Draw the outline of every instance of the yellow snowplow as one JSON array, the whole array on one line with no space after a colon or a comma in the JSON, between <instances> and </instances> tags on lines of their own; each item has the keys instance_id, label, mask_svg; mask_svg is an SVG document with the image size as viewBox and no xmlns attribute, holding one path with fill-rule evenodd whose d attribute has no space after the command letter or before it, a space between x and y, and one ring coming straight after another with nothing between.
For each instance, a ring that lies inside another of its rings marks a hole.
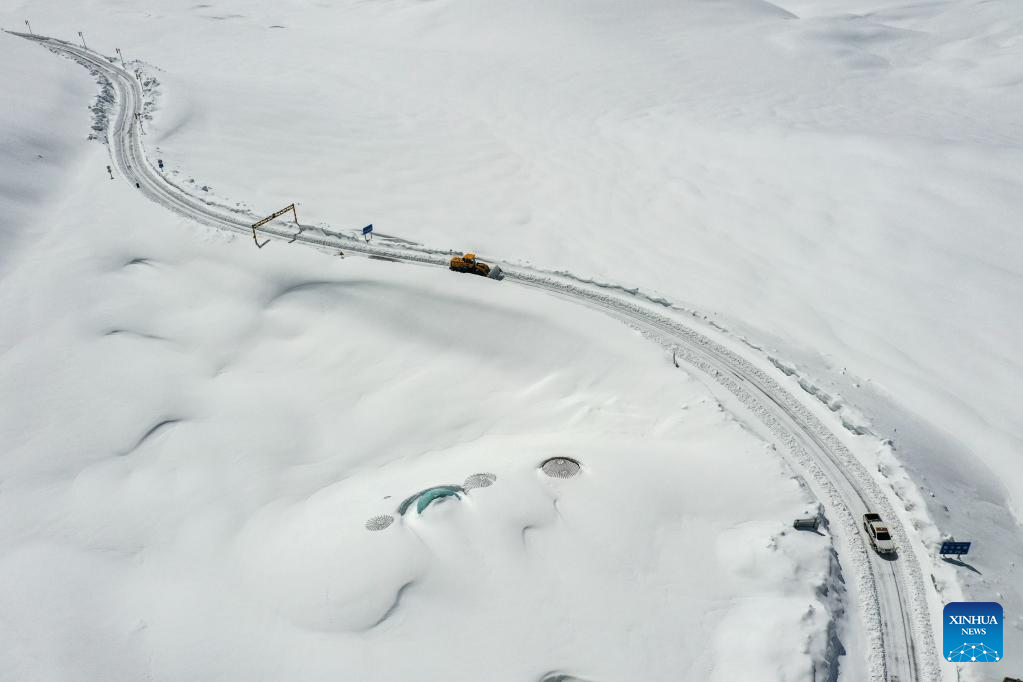
<instances>
[{"instance_id":1,"label":"yellow snowplow","mask_svg":"<svg viewBox=\"0 0 1023 682\"><path fill-rule=\"evenodd\" d=\"M453 271L469 273L491 278L496 279L501 279L501 270L499 266L492 267L478 260L475 253L470 252L463 255L451 258L450 262L449 269Z\"/></svg>"}]
</instances>

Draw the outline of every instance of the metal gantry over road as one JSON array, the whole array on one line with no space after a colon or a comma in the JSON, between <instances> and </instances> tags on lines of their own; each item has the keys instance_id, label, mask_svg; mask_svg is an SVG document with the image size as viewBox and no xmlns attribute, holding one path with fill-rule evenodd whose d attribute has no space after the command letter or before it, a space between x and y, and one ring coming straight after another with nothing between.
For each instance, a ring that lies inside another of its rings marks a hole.
<instances>
[{"instance_id":1,"label":"metal gantry over road","mask_svg":"<svg viewBox=\"0 0 1023 682\"><path fill-rule=\"evenodd\" d=\"M259 220L251 225L253 239L257 247L261 249L269 243L270 239L268 237L261 245L258 239L256 230L267 223L291 211L293 215L295 225L299 225L297 217L296 205L293 203Z\"/></svg>"}]
</instances>

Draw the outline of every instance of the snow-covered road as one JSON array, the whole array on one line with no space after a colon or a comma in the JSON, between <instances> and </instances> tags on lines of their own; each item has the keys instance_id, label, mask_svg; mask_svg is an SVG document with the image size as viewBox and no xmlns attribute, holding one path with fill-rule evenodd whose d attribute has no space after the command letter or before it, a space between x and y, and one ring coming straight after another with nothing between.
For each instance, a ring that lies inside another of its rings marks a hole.
<instances>
[{"instance_id":1,"label":"snow-covered road","mask_svg":"<svg viewBox=\"0 0 1023 682\"><path fill-rule=\"evenodd\" d=\"M914 550L921 547L917 538L908 535L888 495L843 443L844 432L816 416L817 407L799 399L762 368L762 359L743 355L740 347L726 339L711 338L714 331L683 322L670 309L654 301L612 293L614 289L586 284L522 267L503 265L509 283L526 286L594 308L625 322L672 351L712 380L707 384L731 404L754 415L750 426L766 434L824 505L845 575L853 577L850 587L863 620L867 649L864 653L872 680L940 680L943 676L935 645L931 608L939 602ZM155 202L187 218L221 229L251 234L252 217L233 213L195 197L172 183L148 159L135 113L143 111L144 92L134 75L101 55L57 39L18 33L75 60L112 84L116 106L109 121L108 140L114 170ZM260 234L333 252L340 251L384 259L446 267L448 253L389 240L386 246L366 243L354 237L308 225L290 226L278 221L261 227ZM900 552L896 560L882 559L867 547L858 520L868 510L879 512L888 521Z\"/></svg>"}]
</instances>

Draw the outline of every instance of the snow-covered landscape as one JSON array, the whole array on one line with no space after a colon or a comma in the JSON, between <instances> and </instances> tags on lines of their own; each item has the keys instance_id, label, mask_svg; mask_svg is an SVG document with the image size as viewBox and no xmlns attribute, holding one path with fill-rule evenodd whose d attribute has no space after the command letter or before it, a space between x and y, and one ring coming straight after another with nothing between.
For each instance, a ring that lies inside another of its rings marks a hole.
<instances>
[{"instance_id":1,"label":"snow-covered landscape","mask_svg":"<svg viewBox=\"0 0 1023 682\"><path fill-rule=\"evenodd\" d=\"M394 0L272 3L33 0L0 3L3 98L0 133L0 680L624 680L994 680L1023 676L1023 430L1020 302L1023 298L1023 14L1011 0L765 2L761 0ZM951 663L942 652L942 606L959 601L996 601L1004 607L1004 657L995 663ZM865 511L883 515L897 552L876 552L860 520ZM472 249L504 278L451 273L447 259ZM937 546L946 539L974 541L968 556L944 561ZM257 250L249 224L293 202L298 210L261 227ZM815 530L793 529L795 518L815 519Z\"/></svg>"}]
</instances>

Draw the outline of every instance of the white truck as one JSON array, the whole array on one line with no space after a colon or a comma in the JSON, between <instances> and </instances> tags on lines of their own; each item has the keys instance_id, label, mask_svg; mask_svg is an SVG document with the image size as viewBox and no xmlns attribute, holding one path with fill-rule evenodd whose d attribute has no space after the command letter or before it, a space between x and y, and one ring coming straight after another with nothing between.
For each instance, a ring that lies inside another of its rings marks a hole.
<instances>
[{"instance_id":1,"label":"white truck","mask_svg":"<svg viewBox=\"0 0 1023 682\"><path fill-rule=\"evenodd\" d=\"M863 517L863 526L873 548L881 555L890 555L895 554L896 548L889 531L878 513L867 512Z\"/></svg>"}]
</instances>

